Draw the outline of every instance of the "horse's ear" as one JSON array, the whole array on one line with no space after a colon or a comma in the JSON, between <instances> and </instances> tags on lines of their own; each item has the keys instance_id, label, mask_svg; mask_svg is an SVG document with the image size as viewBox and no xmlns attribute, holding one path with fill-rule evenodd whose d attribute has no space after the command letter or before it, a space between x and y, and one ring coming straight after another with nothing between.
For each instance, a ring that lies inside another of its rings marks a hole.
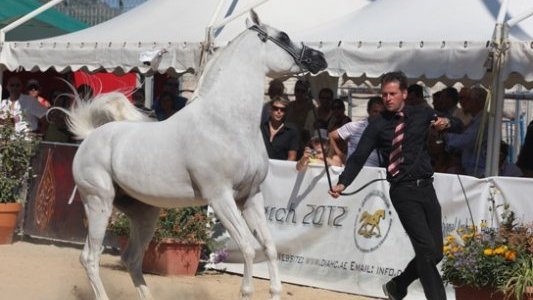
<instances>
[{"instance_id":1,"label":"horse's ear","mask_svg":"<svg viewBox=\"0 0 533 300\"><path fill-rule=\"evenodd\" d=\"M251 19L255 25L260 26L261 26L261 23L258 16L256 12L252 9L251 11L250 9L250 13Z\"/></svg>"}]
</instances>

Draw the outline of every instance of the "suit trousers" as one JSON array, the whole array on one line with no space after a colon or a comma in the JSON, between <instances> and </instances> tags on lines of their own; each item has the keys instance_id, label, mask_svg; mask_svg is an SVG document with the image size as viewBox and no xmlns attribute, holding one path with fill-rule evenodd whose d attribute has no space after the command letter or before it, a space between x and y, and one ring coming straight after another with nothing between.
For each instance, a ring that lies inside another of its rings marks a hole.
<instances>
[{"instance_id":1,"label":"suit trousers","mask_svg":"<svg viewBox=\"0 0 533 300\"><path fill-rule=\"evenodd\" d=\"M406 295L408 286L416 279L420 279L426 298L430 300L441 300L446 299L446 295L442 279L436 267L443 257L442 213L432 182L432 178L423 180L402 182L397 184L392 184L389 192L392 203L407 234L414 249L415 256L408 264L404 271L398 276L393 279L398 289L402 294Z\"/></svg>"}]
</instances>

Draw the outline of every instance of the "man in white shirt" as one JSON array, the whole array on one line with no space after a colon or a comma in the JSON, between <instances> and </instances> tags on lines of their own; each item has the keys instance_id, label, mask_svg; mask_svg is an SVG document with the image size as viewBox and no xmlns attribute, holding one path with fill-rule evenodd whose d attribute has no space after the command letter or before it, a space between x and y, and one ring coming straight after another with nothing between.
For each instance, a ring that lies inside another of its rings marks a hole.
<instances>
[{"instance_id":1,"label":"man in white shirt","mask_svg":"<svg viewBox=\"0 0 533 300\"><path fill-rule=\"evenodd\" d=\"M0 118L6 119L9 114L15 124L16 131L19 132L26 130L37 132L41 129L40 124L44 123L44 118L48 109L39 104L38 100L30 96L22 94L22 83L19 77L10 77L7 83L7 89L9 93L9 98L5 99L0 102Z\"/></svg>"},{"instance_id":2,"label":"man in white shirt","mask_svg":"<svg viewBox=\"0 0 533 300\"><path fill-rule=\"evenodd\" d=\"M329 133L331 144L336 154L340 157L343 162L346 162L346 160L356 149L362 134L367 126L368 124L368 120L381 113L384 109L383 99L378 96L370 98L367 104L367 108L368 118L363 120L350 122ZM380 167L380 160L379 155L375 149L370 155L365 164L365 166L369 166ZM343 151L342 141L347 142L347 152Z\"/></svg>"}]
</instances>

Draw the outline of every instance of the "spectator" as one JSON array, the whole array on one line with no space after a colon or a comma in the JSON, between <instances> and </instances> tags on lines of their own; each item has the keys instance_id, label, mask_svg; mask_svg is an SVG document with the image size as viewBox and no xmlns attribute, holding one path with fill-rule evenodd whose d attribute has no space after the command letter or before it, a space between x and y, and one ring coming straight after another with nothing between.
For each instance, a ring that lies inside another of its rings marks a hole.
<instances>
[{"instance_id":1,"label":"spectator","mask_svg":"<svg viewBox=\"0 0 533 300\"><path fill-rule=\"evenodd\" d=\"M478 177L484 177L486 157L487 137L486 121L482 126L482 120L483 110L487 94L486 90L480 87L474 87L469 91L469 96L462 104L465 113L472 115L473 119L466 128L463 133L447 133L447 143L446 148L447 152L457 151L461 151L461 165L467 175ZM483 125L484 127L484 133L481 139L481 144L477 143L478 132Z\"/></svg>"},{"instance_id":2,"label":"spectator","mask_svg":"<svg viewBox=\"0 0 533 300\"><path fill-rule=\"evenodd\" d=\"M528 124L526 135L525 139L520 152L518 158L516 165L520 168L523 173L523 176L533 178L533 121Z\"/></svg>"},{"instance_id":3,"label":"spectator","mask_svg":"<svg viewBox=\"0 0 533 300\"><path fill-rule=\"evenodd\" d=\"M159 98L159 109L156 113L157 119L160 121L165 120L172 116L172 115L178 111L176 108L174 100L175 99L174 95L169 92L163 92Z\"/></svg>"},{"instance_id":4,"label":"spectator","mask_svg":"<svg viewBox=\"0 0 533 300\"><path fill-rule=\"evenodd\" d=\"M367 110L368 116L365 120L350 122L337 129L332 131L329 135L332 148L336 154L340 157L341 161L345 162L347 158L354 152L365 129L368 125L370 120L382 113L385 109L382 98L378 96L370 98L367 103ZM379 155L376 149L370 155L365 164L365 166L372 166L377 167L381 166ZM344 142L347 142L347 150L344 149L346 148Z\"/></svg>"},{"instance_id":5,"label":"spectator","mask_svg":"<svg viewBox=\"0 0 533 300\"><path fill-rule=\"evenodd\" d=\"M45 133L43 139L47 141L67 143L71 143L75 142L73 135L68 129L66 122L66 116L64 112L60 110L53 109L48 112L47 119L49 120L49 124ZM53 107L60 107L66 109L70 107L72 98L65 94L61 94L54 99L54 103Z\"/></svg>"},{"instance_id":6,"label":"spectator","mask_svg":"<svg viewBox=\"0 0 533 300\"><path fill-rule=\"evenodd\" d=\"M321 134L319 135L315 135L310 141L308 145L305 149L302 157L298 161L296 165L296 169L300 172L305 170L310 163L319 165L324 167L324 160L328 161L327 162L328 166L336 166L341 167L343 163L342 162L341 158L329 149L329 144L327 136L327 131L324 129L319 129ZM325 153L322 150L322 145L324 148ZM320 142L322 138L322 143Z\"/></svg>"},{"instance_id":7,"label":"spectator","mask_svg":"<svg viewBox=\"0 0 533 300\"><path fill-rule=\"evenodd\" d=\"M300 137L298 130L288 123L286 123L285 118L288 107L288 101L282 98L276 98L271 101L271 111L269 120L261 124L261 131L269 158L272 159L296 161L298 148L300 143L299 139Z\"/></svg>"},{"instance_id":8,"label":"spectator","mask_svg":"<svg viewBox=\"0 0 533 300\"><path fill-rule=\"evenodd\" d=\"M499 176L514 177L521 177L523 174L521 170L515 164L508 162L509 145L503 141L501 141L499 159Z\"/></svg>"},{"instance_id":9,"label":"spectator","mask_svg":"<svg viewBox=\"0 0 533 300\"><path fill-rule=\"evenodd\" d=\"M460 101L458 90L452 87L448 87L442 90L440 99L442 102L444 112L446 117L455 117L461 120L464 128L470 123L472 119L472 115L466 113L463 109L458 107L459 99Z\"/></svg>"},{"instance_id":10,"label":"spectator","mask_svg":"<svg viewBox=\"0 0 533 300\"><path fill-rule=\"evenodd\" d=\"M311 110L308 114L306 118L305 129L309 131L312 135L315 133L317 129L328 129L328 123L332 115L332 107L334 96L333 90L326 88L322 88L319 93L319 102L318 106L315 110ZM314 115L316 111L316 116Z\"/></svg>"},{"instance_id":11,"label":"spectator","mask_svg":"<svg viewBox=\"0 0 533 300\"><path fill-rule=\"evenodd\" d=\"M33 97L37 99L40 104L46 108L49 108L51 105L49 101L40 95L41 89L40 85L38 81L34 79L30 79L26 84L26 88L28 95Z\"/></svg>"},{"instance_id":12,"label":"spectator","mask_svg":"<svg viewBox=\"0 0 533 300\"><path fill-rule=\"evenodd\" d=\"M345 107L344 102L340 99L335 99L334 101L333 99L332 110L332 114L330 119L329 120L327 129L329 133L330 132L339 128L345 124L346 124L352 121L351 120L348 116L345 115Z\"/></svg>"},{"instance_id":13,"label":"spectator","mask_svg":"<svg viewBox=\"0 0 533 300\"><path fill-rule=\"evenodd\" d=\"M408 92L406 100L406 105L420 105L429 106L429 104L425 101L423 93L423 87L417 84L413 84L408 87Z\"/></svg>"},{"instance_id":14,"label":"spectator","mask_svg":"<svg viewBox=\"0 0 533 300\"><path fill-rule=\"evenodd\" d=\"M1 122L14 122L16 131L21 132L27 130L38 133L44 133L46 128L45 116L47 109L40 104L36 99L30 96L22 94L22 82L19 77L13 76L8 79L7 84L7 89L9 93L9 97L0 102L0 117L4 120ZM8 114L11 118L11 120L7 120Z\"/></svg>"},{"instance_id":15,"label":"spectator","mask_svg":"<svg viewBox=\"0 0 533 300\"><path fill-rule=\"evenodd\" d=\"M176 112L182 109L186 104L188 100L184 97L180 96L179 83L178 79L171 77L165 81L163 85L163 89L158 99L154 100L153 108L157 116L161 115L162 106L160 102L160 98L164 95L162 94L171 95L173 100L173 107L172 111Z\"/></svg>"},{"instance_id":16,"label":"spectator","mask_svg":"<svg viewBox=\"0 0 533 300\"><path fill-rule=\"evenodd\" d=\"M269 98L268 102L264 104L261 117L261 124L269 120L270 115L271 101L276 98L278 97L285 98L285 87L282 81L278 79L274 79L270 81L269 86L267 93Z\"/></svg>"},{"instance_id":17,"label":"spectator","mask_svg":"<svg viewBox=\"0 0 533 300\"><path fill-rule=\"evenodd\" d=\"M302 80L298 80L295 85L294 92L295 100L289 103L286 114L286 123L290 123L299 131L300 135L300 142L299 153L298 157L301 157L301 155L305 146L309 141L312 133L305 129L306 119L308 115L313 109L314 105L309 96L309 84Z\"/></svg>"}]
</instances>

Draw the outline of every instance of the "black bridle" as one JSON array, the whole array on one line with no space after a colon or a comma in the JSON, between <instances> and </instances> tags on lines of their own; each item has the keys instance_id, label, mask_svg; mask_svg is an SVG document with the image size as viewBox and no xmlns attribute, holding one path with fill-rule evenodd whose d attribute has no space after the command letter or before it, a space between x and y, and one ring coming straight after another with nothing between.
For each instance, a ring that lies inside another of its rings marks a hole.
<instances>
[{"instance_id":1,"label":"black bridle","mask_svg":"<svg viewBox=\"0 0 533 300\"><path fill-rule=\"evenodd\" d=\"M285 43L282 42L278 39L269 35L267 32L257 25L253 25L248 29L258 32L258 36L261 41L266 42L268 39L284 50L292 57L297 65L303 70L310 70L306 65L311 63L311 60L309 58L305 58L305 53L308 48L303 42L301 43L302 47L298 54L292 46L290 47Z\"/></svg>"}]
</instances>

